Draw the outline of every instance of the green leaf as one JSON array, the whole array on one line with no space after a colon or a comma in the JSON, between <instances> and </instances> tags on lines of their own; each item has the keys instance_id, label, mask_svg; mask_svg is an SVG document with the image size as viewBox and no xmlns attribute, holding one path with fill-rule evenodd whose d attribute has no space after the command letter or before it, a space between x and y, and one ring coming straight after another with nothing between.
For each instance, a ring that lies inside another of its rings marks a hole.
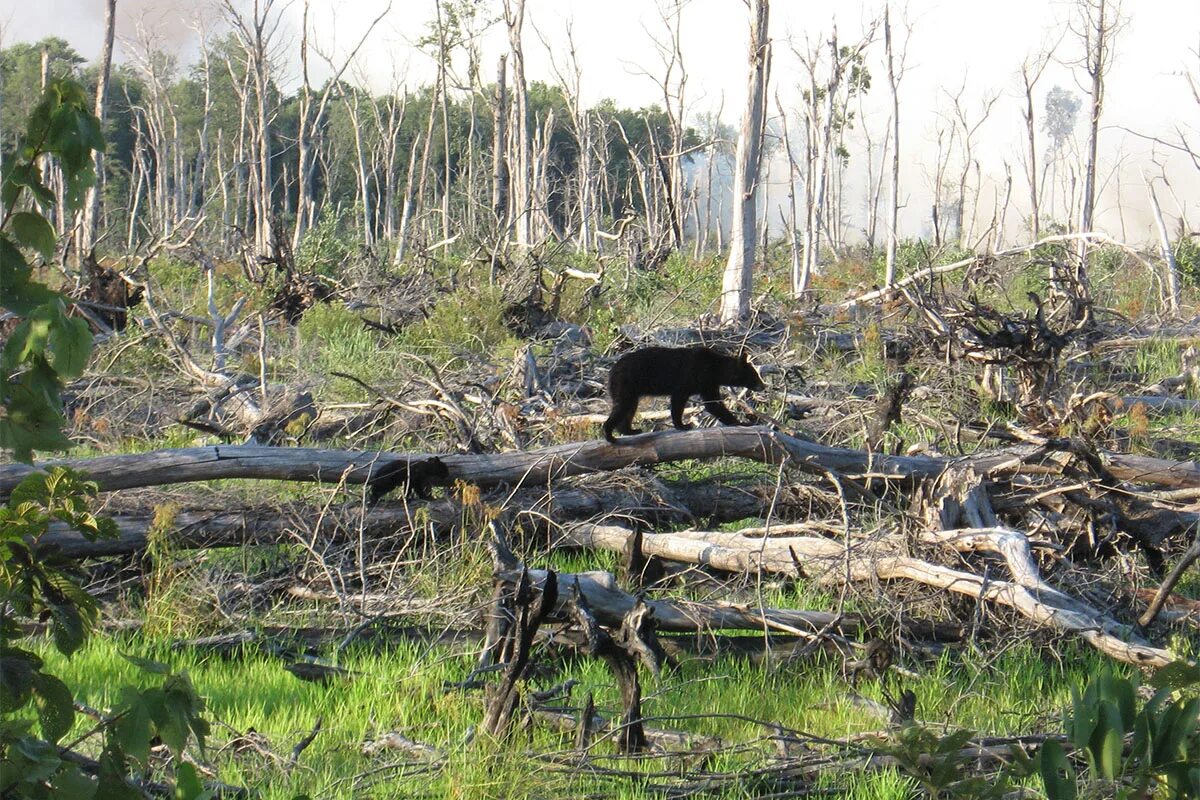
<instances>
[{"instance_id":1,"label":"green leaf","mask_svg":"<svg viewBox=\"0 0 1200 800\"><path fill-rule=\"evenodd\" d=\"M92 349L93 338L86 322L79 318L63 317L50 333L48 347L52 356L52 364L59 375L66 379L75 378L82 374Z\"/></svg>"},{"instance_id":2,"label":"green leaf","mask_svg":"<svg viewBox=\"0 0 1200 800\"><path fill-rule=\"evenodd\" d=\"M42 781L53 775L59 768L62 762L56 747L50 743L43 740L25 737L15 742L13 749L28 762L22 772L22 776L25 781L33 783Z\"/></svg>"},{"instance_id":3,"label":"green leaf","mask_svg":"<svg viewBox=\"0 0 1200 800\"><path fill-rule=\"evenodd\" d=\"M171 674L171 667L161 662L150 659L122 653L122 657L132 664L149 673L161 675L167 675Z\"/></svg>"},{"instance_id":4,"label":"green leaf","mask_svg":"<svg viewBox=\"0 0 1200 800\"><path fill-rule=\"evenodd\" d=\"M1090 692L1080 695L1077 689L1073 684L1070 688L1072 699L1072 708L1065 725L1066 731L1072 744L1077 748L1087 747L1091 739L1097 723L1097 708L1094 701L1094 696Z\"/></svg>"},{"instance_id":5,"label":"green leaf","mask_svg":"<svg viewBox=\"0 0 1200 800\"><path fill-rule=\"evenodd\" d=\"M42 665L41 660L31 653L15 648L6 648L5 652L0 653L0 713L7 714L22 708L28 703L32 695L35 675Z\"/></svg>"},{"instance_id":6,"label":"green leaf","mask_svg":"<svg viewBox=\"0 0 1200 800\"><path fill-rule=\"evenodd\" d=\"M1104 729L1102 738L1094 752L1098 771L1102 777L1108 780L1114 780L1121 771L1123 740L1118 728L1114 725L1107 725Z\"/></svg>"},{"instance_id":7,"label":"green leaf","mask_svg":"<svg viewBox=\"0 0 1200 800\"><path fill-rule=\"evenodd\" d=\"M110 742L106 746L100 757L99 784L94 800L144 800L144 795L126 781L126 759L124 754Z\"/></svg>"},{"instance_id":8,"label":"green leaf","mask_svg":"<svg viewBox=\"0 0 1200 800\"><path fill-rule=\"evenodd\" d=\"M151 723L150 714L141 696L134 690L127 687L122 693L125 697L121 714L113 724L112 731L116 741L122 751L131 758L144 765L149 759L151 732Z\"/></svg>"},{"instance_id":9,"label":"green leaf","mask_svg":"<svg viewBox=\"0 0 1200 800\"><path fill-rule=\"evenodd\" d=\"M54 193L41 183L41 172L35 160L13 163L8 169L4 179L3 187L0 191L0 200L6 207L12 207L16 202L22 190L29 189L36 201L44 205L52 205L55 201Z\"/></svg>"},{"instance_id":10,"label":"green leaf","mask_svg":"<svg viewBox=\"0 0 1200 800\"><path fill-rule=\"evenodd\" d=\"M214 797L214 793L205 789L194 766L187 762L180 762L175 770L176 783L174 795L175 800L207 800Z\"/></svg>"},{"instance_id":11,"label":"green leaf","mask_svg":"<svg viewBox=\"0 0 1200 800\"><path fill-rule=\"evenodd\" d=\"M1048 800L1075 800L1077 793L1075 771L1069 762L1061 745L1055 739L1049 739L1043 744L1038 757L1038 773L1042 780Z\"/></svg>"},{"instance_id":12,"label":"green leaf","mask_svg":"<svg viewBox=\"0 0 1200 800\"><path fill-rule=\"evenodd\" d=\"M18 242L39 252L45 258L49 259L53 257L56 244L56 235L52 226L42 215L30 212L17 212L12 215L9 221L12 233Z\"/></svg>"},{"instance_id":13,"label":"green leaf","mask_svg":"<svg viewBox=\"0 0 1200 800\"><path fill-rule=\"evenodd\" d=\"M1131 730L1136 708L1135 689L1133 682L1126 678L1107 673L1100 678L1103 695L1114 704L1120 715L1120 728L1122 735Z\"/></svg>"},{"instance_id":14,"label":"green leaf","mask_svg":"<svg viewBox=\"0 0 1200 800\"><path fill-rule=\"evenodd\" d=\"M1159 689L1167 688L1174 689L1183 689L1200 684L1200 664L1194 664L1184 660L1178 660L1159 668L1149 680L1150 685Z\"/></svg>"},{"instance_id":15,"label":"green leaf","mask_svg":"<svg viewBox=\"0 0 1200 800\"><path fill-rule=\"evenodd\" d=\"M14 291L19 290L28 278L30 273L29 265L23 255L7 234L0 232L0 283L4 288L4 306L10 308L9 298Z\"/></svg>"},{"instance_id":16,"label":"green leaf","mask_svg":"<svg viewBox=\"0 0 1200 800\"><path fill-rule=\"evenodd\" d=\"M85 774L73 765L67 764L51 780L49 797L55 800L91 800L96 796L99 785L98 780Z\"/></svg>"},{"instance_id":17,"label":"green leaf","mask_svg":"<svg viewBox=\"0 0 1200 800\"><path fill-rule=\"evenodd\" d=\"M69 656L76 652L83 644L87 635L87 628L81 609L73 603L61 602L53 602L46 604L51 613L52 624L51 628L56 648L63 654Z\"/></svg>"},{"instance_id":18,"label":"green leaf","mask_svg":"<svg viewBox=\"0 0 1200 800\"><path fill-rule=\"evenodd\" d=\"M34 679L34 688L38 698L38 716L43 735L49 741L56 742L69 732L74 722L75 713L72 693L65 683L56 677L47 673L38 673Z\"/></svg>"},{"instance_id":19,"label":"green leaf","mask_svg":"<svg viewBox=\"0 0 1200 800\"><path fill-rule=\"evenodd\" d=\"M1163 715L1161 722L1162 728L1159 740L1155 742L1154 763L1165 763L1169 761L1186 757L1188 748L1188 743L1200 725L1200 698L1192 698L1185 702L1173 703Z\"/></svg>"}]
</instances>

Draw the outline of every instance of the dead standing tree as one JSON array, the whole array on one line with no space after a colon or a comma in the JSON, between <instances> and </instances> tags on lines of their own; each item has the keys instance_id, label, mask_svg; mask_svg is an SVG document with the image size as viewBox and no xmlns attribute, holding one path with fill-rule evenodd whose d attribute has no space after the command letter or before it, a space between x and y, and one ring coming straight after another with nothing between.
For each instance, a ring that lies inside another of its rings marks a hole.
<instances>
[{"instance_id":1,"label":"dead standing tree","mask_svg":"<svg viewBox=\"0 0 1200 800\"><path fill-rule=\"evenodd\" d=\"M271 246L271 228L273 180L271 141L271 121L274 111L272 104L275 93L272 78L275 68L274 64L276 40L283 18L283 9L276 0L254 0L248 14L232 0L222 0L222 8L245 58L247 74L253 88L254 98L253 114L247 119L252 137L251 160L253 179L248 185L253 213L254 245L258 253L266 253Z\"/></svg>"},{"instance_id":2,"label":"dead standing tree","mask_svg":"<svg viewBox=\"0 0 1200 800\"><path fill-rule=\"evenodd\" d=\"M1040 237L1040 198L1037 162L1036 120L1033 97L1035 87L1053 56L1056 45L1045 48L1038 55L1027 58L1022 64L1020 69L1024 98L1022 117L1025 124L1027 147L1025 158L1025 166L1029 192L1030 210L1029 226L1034 242Z\"/></svg>"},{"instance_id":3,"label":"dead standing tree","mask_svg":"<svg viewBox=\"0 0 1200 800\"><path fill-rule=\"evenodd\" d=\"M720 318L722 324L735 324L748 316L756 246L757 192L759 180L760 157L765 121L765 108L770 56L769 25L769 0L745 0L751 15L749 46L749 71L746 104L735 157L734 202L729 258L723 273Z\"/></svg>"},{"instance_id":4,"label":"dead standing tree","mask_svg":"<svg viewBox=\"0 0 1200 800\"><path fill-rule=\"evenodd\" d=\"M999 91L989 94L985 93L980 102L978 116L972 119L962 100L966 84L965 79L957 94L950 95L953 117L958 133L961 150L961 161L957 196L955 206L957 239L960 246L969 246L982 185L978 178L979 165L974 155L974 143L979 130L987 121L996 102L1000 96ZM977 173L971 212L966 212L970 174L973 167Z\"/></svg>"},{"instance_id":5,"label":"dead standing tree","mask_svg":"<svg viewBox=\"0 0 1200 800\"><path fill-rule=\"evenodd\" d=\"M91 250L95 242L100 210L100 196L104 172L103 165L103 150L99 149L93 152L93 167L97 182L88 188L82 211L83 215L79 229L77 253L81 259ZM98 73L94 112L103 128L107 117L108 101L108 91L115 34L116 0L105 0L105 35Z\"/></svg>"},{"instance_id":6,"label":"dead standing tree","mask_svg":"<svg viewBox=\"0 0 1200 800\"><path fill-rule=\"evenodd\" d=\"M1080 62L1089 80L1089 122L1084 169L1079 233L1091 232L1094 224L1094 212L1097 189L1097 155L1100 121L1103 108L1106 76L1111 67L1114 53L1113 40L1124 23L1121 18L1119 0L1077 0L1077 19L1071 30L1083 45L1084 55ZM1081 239L1078 246L1079 259L1086 268L1087 240Z\"/></svg>"},{"instance_id":7,"label":"dead standing tree","mask_svg":"<svg viewBox=\"0 0 1200 800\"><path fill-rule=\"evenodd\" d=\"M823 235L831 241L829 216L838 216L837 204L829 200L838 194L831 190L838 140L849 123L848 103L850 96L865 88L864 80L868 80L861 63L864 51L874 38L875 25L871 24L858 41L851 45L840 45L835 24L826 47L811 45L803 52L793 47L793 51L804 67L808 76L808 86L804 91L807 101L804 113L806 140L804 208L805 212L805 233L799 274L793 278L793 293L799 296L807 290L810 277L820 270L820 247Z\"/></svg>"},{"instance_id":8,"label":"dead standing tree","mask_svg":"<svg viewBox=\"0 0 1200 800\"><path fill-rule=\"evenodd\" d=\"M647 130L661 181L655 184L660 186L665 213L669 220L670 243L673 248L681 249L688 201L682 163L684 155L687 73L683 60L681 26L684 4L678 0L659 0L658 11L660 21L669 34L664 39L650 33L650 40L661 61L661 72L656 75L643 71L656 85L659 91L671 136L669 151L665 152L661 144L657 142L656 133L647 120Z\"/></svg>"},{"instance_id":9,"label":"dead standing tree","mask_svg":"<svg viewBox=\"0 0 1200 800\"><path fill-rule=\"evenodd\" d=\"M585 108L582 101L582 68L579 62L572 23L568 21L565 28L565 37L567 44L569 69L560 64L556 58L550 42L535 25L536 31L548 54L552 71L566 101L571 129L577 145L577 166L574 181L574 216L577 221L574 238L579 252L590 252L598 224L596 218L596 190L592 164L593 148L592 137L593 133L592 112ZM548 129L542 143L549 144L550 133ZM548 165L542 162L543 176ZM571 194L569 187L566 195Z\"/></svg>"},{"instance_id":10,"label":"dead standing tree","mask_svg":"<svg viewBox=\"0 0 1200 800\"><path fill-rule=\"evenodd\" d=\"M897 55L893 40L889 5L885 7L884 20L884 38L888 80L892 103L891 124L892 156L889 187L888 216L888 234L885 259L885 287L890 288L896 281L896 253L898 241L898 215L900 206L899 183L900 150L899 123L899 84L904 74L908 40L912 30L908 27L904 44Z\"/></svg>"},{"instance_id":11,"label":"dead standing tree","mask_svg":"<svg viewBox=\"0 0 1200 800\"><path fill-rule=\"evenodd\" d=\"M371 22L363 34L339 65L335 65L331 58L318 51L333 73L317 98L314 109L313 93L309 77L309 18L310 3L306 0L303 11L300 50L302 77L296 146L297 160L296 183L297 189L296 216L292 237L292 249L298 248L303 234L314 223L316 216L316 203L313 186L315 163L312 152L318 148L327 106L333 94L341 85L341 78L378 24L391 10L390 2Z\"/></svg>"},{"instance_id":12,"label":"dead standing tree","mask_svg":"<svg viewBox=\"0 0 1200 800\"><path fill-rule=\"evenodd\" d=\"M512 73L512 93L510 134L508 143L509 185L509 222L515 226L517 244L526 247L533 244L533 211L531 149L522 31L524 22L525 0L504 0L503 15L508 34Z\"/></svg>"}]
</instances>

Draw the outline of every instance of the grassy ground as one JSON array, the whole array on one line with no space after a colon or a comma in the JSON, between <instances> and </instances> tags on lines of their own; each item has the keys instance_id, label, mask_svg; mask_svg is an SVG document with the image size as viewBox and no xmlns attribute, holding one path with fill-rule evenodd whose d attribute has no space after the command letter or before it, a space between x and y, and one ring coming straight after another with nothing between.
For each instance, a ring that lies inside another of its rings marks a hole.
<instances>
[{"instance_id":1,"label":"grassy ground","mask_svg":"<svg viewBox=\"0 0 1200 800\"><path fill-rule=\"evenodd\" d=\"M121 635L97 639L68 662L46 653L56 672L78 689L78 700L97 708L113 704L112 687L147 680L122 654L154 658L186 671L206 699L215 725L210 750L222 781L256 787L267 800L307 793L315 797L564 797L596 792L619 797L653 796L650 788L634 781L572 775L555 757L570 758L570 741L540 728L518 735L515 745L501 746L470 735L482 716L479 694L445 690L442 683L465 679L473 663L473 654L439 646L401 645L383 654L349 647L339 664L357 673L351 679L320 685L297 680L275 656L252 652L234 660L170 650L168 641ZM720 737L731 748L710 767L734 772L759 766L772 748L763 721L816 736L841 739L881 729L881 718L854 702L839 666L825 660L770 668L724 658L711 664L687 663L644 687L648 725ZM1095 654L1067 646L1056 660L1048 660L1031 646L1019 643L999 653L965 652L930 663L918 680L904 683L919 696L919 717L928 722L998 734L1027 733L1046 729L1069 699L1069 690L1102 666ZM598 661L554 661L559 671L534 683L537 689L571 678L578 680L573 706L590 690L601 713L611 715L618 703L611 677ZM445 762L434 766L397 752L367 757L359 753L360 743L390 730L441 750ZM908 798L912 787L893 773L837 781L853 798ZM321 719L323 729L292 771L285 764L293 747ZM252 729L263 737L273 756L229 743ZM613 758L613 766L637 771L670 768L663 759L632 763ZM878 687L863 684L859 690L865 698L880 699ZM599 742L593 753L613 752L611 743ZM743 796L741 789L731 789L727 796Z\"/></svg>"}]
</instances>

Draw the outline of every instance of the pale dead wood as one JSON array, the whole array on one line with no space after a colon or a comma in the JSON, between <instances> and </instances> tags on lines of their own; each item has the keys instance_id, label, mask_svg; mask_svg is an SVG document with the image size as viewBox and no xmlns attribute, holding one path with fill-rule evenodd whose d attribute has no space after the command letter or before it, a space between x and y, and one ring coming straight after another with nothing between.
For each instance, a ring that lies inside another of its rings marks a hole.
<instances>
[{"instance_id":1,"label":"pale dead wood","mask_svg":"<svg viewBox=\"0 0 1200 800\"><path fill-rule=\"evenodd\" d=\"M945 532L944 542L956 548L991 550L1003 554L1017 577L1012 581L990 579L897 554L896 539L845 543L825 538L790 536L777 537L745 536L739 532L691 531L676 533L642 533L644 552L667 559L734 572L770 572L793 575L801 568L806 576L824 583L867 580L908 580L1011 607L1035 623L1079 635L1111 658L1135 664L1161 666L1176 659L1170 651L1146 644L1134 637L1126 641L1127 628L1098 610L1045 584L1028 554L1028 544L1018 532L999 529ZM562 540L574 545L622 551L631 532L621 527L585 524L565 529Z\"/></svg>"}]
</instances>

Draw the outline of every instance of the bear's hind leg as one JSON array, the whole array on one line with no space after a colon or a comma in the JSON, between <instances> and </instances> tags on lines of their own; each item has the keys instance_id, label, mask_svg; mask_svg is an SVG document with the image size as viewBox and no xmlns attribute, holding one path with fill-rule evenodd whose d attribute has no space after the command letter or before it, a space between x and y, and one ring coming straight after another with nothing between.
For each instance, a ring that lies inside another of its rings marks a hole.
<instances>
[{"instance_id":1,"label":"bear's hind leg","mask_svg":"<svg viewBox=\"0 0 1200 800\"><path fill-rule=\"evenodd\" d=\"M686 407L689 397L687 394L673 394L670 399L671 417L674 427L679 430L688 430L694 427L690 424L683 423L682 414Z\"/></svg>"}]
</instances>

